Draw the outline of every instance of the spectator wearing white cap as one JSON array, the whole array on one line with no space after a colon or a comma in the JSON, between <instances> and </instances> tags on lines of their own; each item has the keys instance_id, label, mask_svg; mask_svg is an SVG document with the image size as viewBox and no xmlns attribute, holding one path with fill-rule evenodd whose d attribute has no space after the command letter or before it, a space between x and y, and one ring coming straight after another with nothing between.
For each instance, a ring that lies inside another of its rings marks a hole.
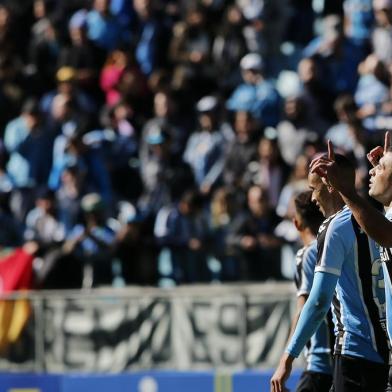
<instances>
[{"instance_id":1,"label":"spectator wearing white cap","mask_svg":"<svg viewBox=\"0 0 392 392\"><path fill-rule=\"evenodd\" d=\"M251 112L254 118L258 120L262 126L275 126L279 120L281 108L281 99L277 91L272 84L272 83L265 79L264 74L264 63L262 57L257 53L249 53L241 59L240 66L244 82L236 88L227 102L226 106L229 110L236 111L244 111Z\"/></svg>"},{"instance_id":2,"label":"spectator wearing white cap","mask_svg":"<svg viewBox=\"0 0 392 392\"><path fill-rule=\"evenodd\" d=\"M217 112L218 106L218 101L216 97L210 96L205 96L197 103L196 108L198 113L199 125L199 129L191 135L187 143L184 155L184 159L192 168L198 186L201 192L205 194L209 194L213 186L217 183L221 176L224 167L225 157L229 144L233 138L233 132L227 123L220 123Z\"/></svg>"}]
</instances>

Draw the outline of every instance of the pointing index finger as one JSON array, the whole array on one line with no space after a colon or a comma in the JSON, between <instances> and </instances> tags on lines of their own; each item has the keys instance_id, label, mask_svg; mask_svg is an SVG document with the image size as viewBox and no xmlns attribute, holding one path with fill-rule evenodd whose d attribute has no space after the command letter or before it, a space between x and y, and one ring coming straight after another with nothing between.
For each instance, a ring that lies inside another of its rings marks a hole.
<instances>
[{"instance_id":1,"label":"pointing index finger","mask_svg":"<svg viewBox=\"0 0 392 392\"><path fill-rule=\"evenodd\" d=\"M331 141L332 140L328 140L328 158L333 161L335 161L335 154L333 149L333 145Z\"/></svg>"},{"instance_id":2,"label":"pointing index finger","mask_svg":"<svg viewBox=\"0 0 392 392\"><path fill-rule=\"evenodd\" d=\"M385 135L384 148L384 153L386 153L391 147L391 138L390 131L386 131Z\"/></svg>"}]
</instances>

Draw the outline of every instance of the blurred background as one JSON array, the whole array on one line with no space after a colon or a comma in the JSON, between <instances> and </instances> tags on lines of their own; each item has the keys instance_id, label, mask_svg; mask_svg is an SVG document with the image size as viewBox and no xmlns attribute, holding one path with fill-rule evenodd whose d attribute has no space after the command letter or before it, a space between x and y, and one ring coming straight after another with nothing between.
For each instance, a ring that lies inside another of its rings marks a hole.
<instances>
[{"instance_id":1,"label":"blurred background","mask_svg":"<svg viewBox=\"0 0 392 392\"><path fill-rule=\"evenodd\" d=\"M295 265L294 254L301 245L293 223L293 196L306 189L309 162L317 152L324 151L327 138L356 164L358 190L367 195L368 174L367 151L382 142L385 130L392 127L392 0L1 0L0 5L0 294L0 369L42 372L115 372L160 369L222 371L264 370L275 366L286 341L295 296L292 281ZM143 392L166 391L150 381L144 383ZM234 380L218 382L221 391L231 390Z\"/></svg>"}]
</instances>

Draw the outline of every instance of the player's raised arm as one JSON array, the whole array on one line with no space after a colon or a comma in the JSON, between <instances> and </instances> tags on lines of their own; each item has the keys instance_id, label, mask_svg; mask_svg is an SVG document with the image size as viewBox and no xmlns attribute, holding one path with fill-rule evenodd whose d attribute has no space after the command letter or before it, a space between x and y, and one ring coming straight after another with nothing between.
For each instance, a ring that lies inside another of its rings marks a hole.
<instances>
[{"instance_id":1,"label":"player's raised arm","mask_svg":"<svg viewBox=\"0 0 392 392\"><path fill-rule=\"evenodd\" d=\"M328 184L340 192L344 201L352 212L355 218L364 231L381 246L392 247L392 223L385 216L366 200L359 195L355 188L355 178L347 178L339 168L339 164L335 161L332 143L328 141L328 157L320 158L312 162L311 171L316 173L323 177ZM392 157L390 133L388 131L385 136L384 148L380 147L374 149L369 153L372 164L378 163L370 172L371 176L369 194L374 198L380 202L387 208L391 206L392 202ZM379 155L382 149L382 156Z\"/></svg>"}]
</instances>

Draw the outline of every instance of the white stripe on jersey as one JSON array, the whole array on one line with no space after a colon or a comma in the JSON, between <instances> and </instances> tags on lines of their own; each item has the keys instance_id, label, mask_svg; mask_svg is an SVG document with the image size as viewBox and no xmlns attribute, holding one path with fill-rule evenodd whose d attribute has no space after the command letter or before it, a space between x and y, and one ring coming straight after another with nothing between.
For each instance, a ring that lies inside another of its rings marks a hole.
<instances>
[{"instance_id":1,"label":"white stripe on jersey","mask_svg":"<svg viewBox=\"0 0 392 392\"><path fill-rule=\"evenodd\" d=\"M339 310L340 316L340 320L336 320L342 325L343 329L343 335L344 336L340 337L338 332L338 335L334 338L341 339L343 340L341 342L339 341L334 344L338 346L340 345L341 347L341 354L345 354L345 344L347 336L347 332L345 328L345 324L344 320L345 320L343 304L339 296L339 295L338 291L334 291L337 299L338 300L340 309ZM335 317L337 319L336 314Z\"/></svg>"},{"instance_id":2,"label":"white stripe on jersey","mask_svg":"<svg viewBox=\"0 0 392 392\"><path fill-rule=\"evenodd\" d=\"M322 255L320 261L316 266L315 271L318 272L328 272L338 276L342 275L341 274L341 270L335 268L327 267L325 265L325 259L326 255L325 255L327 247L326 244L329 244L331 235L333 232L331 228L334 219L338 213L336 213L332 218L328 225L324 239L324 243Z\"/></svg>"},{"instance_id":3,"label":"white stripe on jersey","mask_svg":"<svg viewBox=\"0 0 392 392\"><path fill-rule=\"evenodd\" d=\"M358 289L360 293L360 297L362 306L368 322L373 348L377 353L378 351L375 335L374 329L368 311L367 307L364 302L364 297L363 293L362 284L359 274L359 269L358 260L359 262L358 253L358 245L356 240L354 246L355 268L357 281ZM371 253L371 244L369 243L369 249ZM374 295L374 288L372 284L372 291ZM368 241L369 242L369 238Z\"/></svg>"}]
</instances>

